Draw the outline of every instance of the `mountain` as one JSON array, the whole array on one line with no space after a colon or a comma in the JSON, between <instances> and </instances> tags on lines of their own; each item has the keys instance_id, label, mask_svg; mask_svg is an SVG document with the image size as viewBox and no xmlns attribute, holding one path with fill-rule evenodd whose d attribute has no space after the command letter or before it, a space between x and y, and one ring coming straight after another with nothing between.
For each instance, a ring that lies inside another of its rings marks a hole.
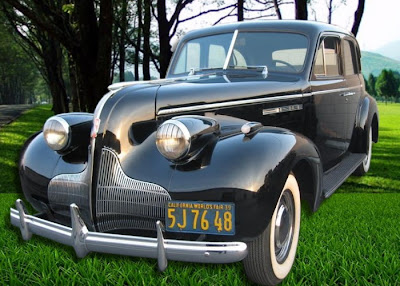
<instances>
[{"instance_id":1,"label":"mountain","mask_svg":"<svg viewBox=\"0 0 400 286\"><path fill-rule=\"evenodd\" d=\"M398 61L400 61L400 41L395 41L397 42L392 42L387 44L380 48L374 51L375 52L387 57L392 58Z\"/></svg>"},{"instance_id":2,"label":"mountain","mask_svg":"<svg viewBox=\"0 0 400 286\"><path fill-rule=\"evenodd\" d=\"M362 72L365 77L368 78L368 77L371 72L374 76L378 76L381 73L382 69L390 69L394 71L396 71L400 73L400 61L395 60L391 58L389 58L377 53L362 51L361 53L362 57L361 58Z\"/></svg>"}]
</instances>

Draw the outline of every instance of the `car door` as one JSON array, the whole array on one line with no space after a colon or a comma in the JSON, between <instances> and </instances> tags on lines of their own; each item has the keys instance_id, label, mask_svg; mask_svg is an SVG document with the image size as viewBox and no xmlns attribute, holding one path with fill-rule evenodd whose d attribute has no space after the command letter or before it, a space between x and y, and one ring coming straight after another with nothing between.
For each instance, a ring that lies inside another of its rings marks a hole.
<instances>
[{"instance_id":1,"label":"car door","mask_svg":"<svg viewBox=\"0 0 400 286\"><path fill-rule=\"evenodd\" d=\"M345 78L344 79L341 63L342 59L340 55L341 45L341 39L339 35L333 35L329 34L321 37L317 51L315 56L311 79L311 90L313 101L313 105L316 119L313 128L313 140L319 149L324 168L324 170L328 169L336 164L347 150L350 141L347 134L347 99L343 94L347 90Z\"/></svg>"},{"instance_id":2,"label":"car door","mask_svg":"<svg viewBox=\"0 0 400 286\"><path fill-rule=\"evenodd\" d=\"M352 136L355 124L360 98L362 95L361 77L360 72L360 67L358 57L357 46L354 40L349 37L343 38L342 52L343 50L344 77L345 75L346 86L347 90L342 93L342 95L345 99L347 104L347 124L346 137L350 140Z\"/></svg>"}]
</instances>

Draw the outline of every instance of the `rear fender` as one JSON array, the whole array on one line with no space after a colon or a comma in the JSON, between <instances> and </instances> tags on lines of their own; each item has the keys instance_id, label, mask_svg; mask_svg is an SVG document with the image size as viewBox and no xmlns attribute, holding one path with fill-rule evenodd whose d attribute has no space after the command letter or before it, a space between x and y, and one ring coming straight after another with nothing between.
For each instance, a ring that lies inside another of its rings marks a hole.
<instances>
[{"instance_id":1,"label":"rear fender","mask_svg":"<svg viewBox=\"0 0 400 286\"><path fill-rule=\"evenodd\" d=\"M374 98L367 94L361 102L357 120L354 127L350 146L349 150L356 153L363 153L367 152L367 147L366 143L367 141L368 135L367 131L372 127L372 138L375 143L379 142L378 141L379 133L379 115L377 106L376 102Z\"/></svg>"}]
</instances>

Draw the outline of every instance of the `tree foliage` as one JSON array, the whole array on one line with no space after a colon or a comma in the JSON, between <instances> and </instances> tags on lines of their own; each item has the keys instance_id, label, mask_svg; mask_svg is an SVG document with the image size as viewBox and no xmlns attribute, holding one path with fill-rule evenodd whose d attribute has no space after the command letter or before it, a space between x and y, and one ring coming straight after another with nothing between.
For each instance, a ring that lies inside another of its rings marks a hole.
<instances>
[{"instance_id":1,"label":"tree foliage","mask_svg":"<svg viewBox=\"0 0 400 286\"><path fill-rule=\"evenodd\" d=\"M389 70L383 69L381 73L378 77L376 81L375 87L377 95L381 97L385 98L386 102L389 98L395 98L399 97L399 83L397 79L396 79L392 70Z\"/></svg>"},{"instance_id":2,"label":"tree foliage","mask_svg":"<svg viewBox=\"0 0 400 286\"><path fill-rule=\"evenodd\" d=\"M376 85L376 77L371 73L368 78L368 83L369 89L368 91L370 95L375 96L376 96L375 83Z\"/></svg>"},{"instance_id":3,"label":"tree foliage","mask_svg":"<svg viewBox=\"0 0 400 286\"><path fill-rule=\"evenodd\" d=\"M93 111L97 103L103 94L107 91L107 87L111 80L110 70L111 65L113 11L112 0L103 0L99 1L91 0L76 0L72 2L65 0L56 1L50 0L3 0L9 6L3 5L5 9L9 8L17 14L25 17L28 21L24 23L24 33L31 33L30 27L43 33L53 41L59 42L69 53L76 69L76 81L75 85L77 89L76 93L79 97L80 107L83 110Z\"/></svg>"},{"instance_id":4,"label":"tree foliage","mask_svg":"<svg viewBox=\"0 0 400 286\"><path fill-rule=\"evenodd\" d=\"M30 103L35 101L34 94L35 87L39 82L40 76L35 66L25 52L14 40L10 27L5 24L4 18L0 13L0 104L17 104Z\"/></svg>"}]
</instances>

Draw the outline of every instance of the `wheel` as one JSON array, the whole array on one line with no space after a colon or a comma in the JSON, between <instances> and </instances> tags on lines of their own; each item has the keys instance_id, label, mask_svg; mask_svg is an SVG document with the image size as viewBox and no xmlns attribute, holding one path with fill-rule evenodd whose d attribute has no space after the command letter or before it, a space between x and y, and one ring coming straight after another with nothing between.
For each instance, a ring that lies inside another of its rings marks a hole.
<instances>
[{"instance_id":1,"label":"wheel","mask_svg":"<svg viewBox=\"0 0 400 286\"><path fill-rule=\"evenodd\" d=\"M269 224L262 234L253 241L248 244L248 255L243 261L245 271L249 279L261 285L275 285L281 282L287 276L290 271L294 261L297 247L300 227L300 216L301 208L299 188L295 176L291 173L287 179Z\"/></svg>"},{"instance_id":2,"label":"wheel","mask_svg":"<svg viewBox=\"0 0 400 286\"><path fill-rule=\"evenodd\" d=\"M367 138L367 156L354 172L354 175L358 176L362 176L366 174L369 171L372 154L372 143L373 145L372 136L372 131L371 126L368 131Z\"/></svg>"}]
</instances>

